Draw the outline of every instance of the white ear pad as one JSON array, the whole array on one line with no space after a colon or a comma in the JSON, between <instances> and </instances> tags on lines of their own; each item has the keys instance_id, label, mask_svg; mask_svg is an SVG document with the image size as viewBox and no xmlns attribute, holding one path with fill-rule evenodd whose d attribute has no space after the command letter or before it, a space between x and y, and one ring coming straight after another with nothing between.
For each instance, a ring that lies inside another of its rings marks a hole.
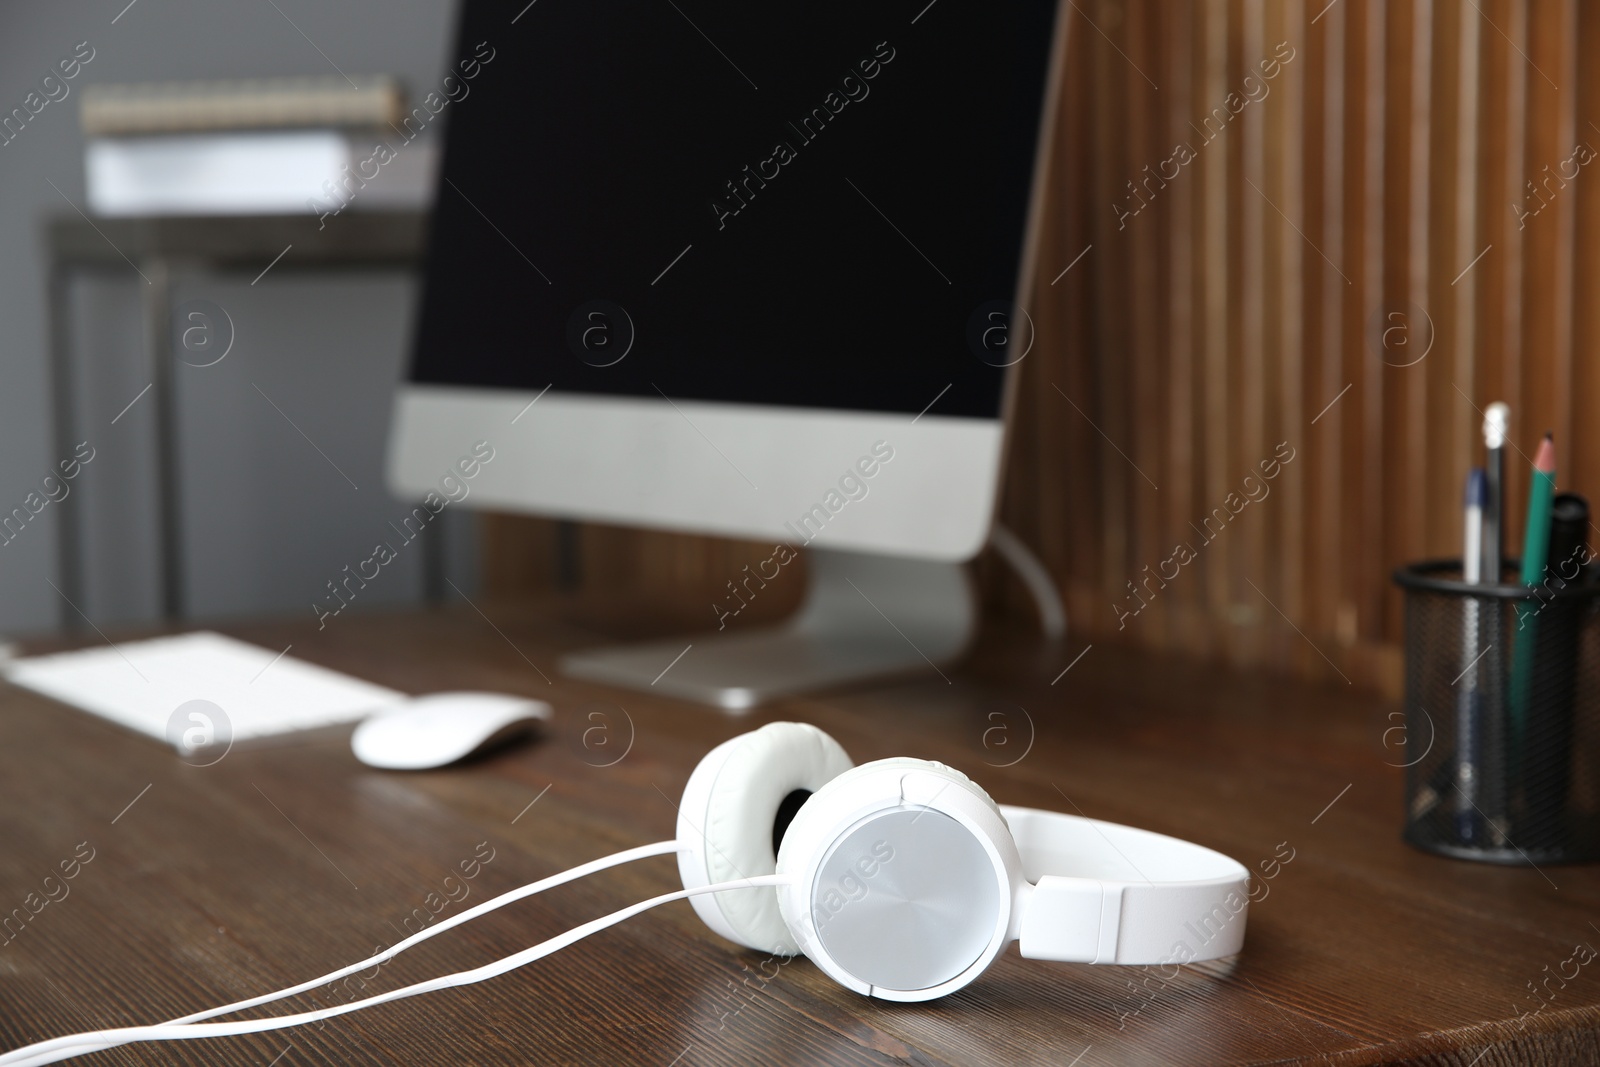
<instances>
[{"instance_id":1,"label":"white ear pad","mask_svg":"<svg viewBox=\"0 0 1600 1067\"><path fill-rule=\"evenodd\" d=\"M676 838L686 849L679 853L680 876L686 889L723 881L773 874L777 866L774 846L775 824L786 799L799 790L813 793L853 766L847 754L831 736L808 724L776 722L718 745L699 763L686 786L679 809ZM699 916L713 931L739 944L762 951L791 955L800 951L780 914L775 888L765 887L694 896L689 900Z\"/></svg>"},{"instance_id":2,"label":"white ear pad","mask_svg":"<svg viewBox=\"0 0 1600 1067\"><path fill-rule=\"evenodd\" d=\"M804 953L829 975L855 991L890 1000L915 1001L946 995L980 975L1010 940L1013 905L1023 880L1020 855L1003 815L987 793L960 773L939 763L903 757L872 762L845 772L823 787L798 811L779 849L777 871L793 880L777 889L781 914Z\"/></svg>"}]
</instances>

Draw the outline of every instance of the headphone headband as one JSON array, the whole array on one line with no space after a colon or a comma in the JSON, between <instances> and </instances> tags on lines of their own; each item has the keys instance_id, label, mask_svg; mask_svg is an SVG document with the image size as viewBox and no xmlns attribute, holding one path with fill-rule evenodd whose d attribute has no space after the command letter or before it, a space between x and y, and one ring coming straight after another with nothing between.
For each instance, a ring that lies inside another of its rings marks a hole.
<instances>
[{"instance_id":1,"label":"headphone headband","mask_svg":"<svg viewBox=\"0 0 1600 1067\"><path fill-rule=\"evenodd\" d=\"M1230 857L1193 843L1128 826L1043 810L1001 805L1000 809L1016 840L1029 886L1020 906L1019 947L1023 957L1067 962L1166 965L1221 958L1238 952L1242 946L1248 902L1248 870Z\"/></svg>"}]
</instances>

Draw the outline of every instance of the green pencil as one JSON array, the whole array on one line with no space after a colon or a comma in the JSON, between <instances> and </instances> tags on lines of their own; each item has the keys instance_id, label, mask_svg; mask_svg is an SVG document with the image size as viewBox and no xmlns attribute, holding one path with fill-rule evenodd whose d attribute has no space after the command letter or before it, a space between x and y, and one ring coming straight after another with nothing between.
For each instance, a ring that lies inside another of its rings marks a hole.
<instances>
[{"instance_id":1,"label":"green pencil","mask_svg":"<svg viewBox=\"0 0 1600 1067\"><path fill-rule=\"evenodd\" d=\"M1552 434L1547 432L1536 455L1530 490L1521 564L1521 578L1523 586L1536 587L1543 581L1546 566L1555 482L1555 461ZM1518 628L1513 662L1510 724L1510 764L1513 784L1521 780L1521 757L1528 716L1535 660L1537 655L1538 615L1543 601L1519 601L1517 606Z\"/></svg>"},{"instance_id":2,"label":"green pencil","mask_svg":"<svg viewBox=\"0 0 1600 1067\"><path fill-rule=\"evenodd\" d=\"M1543 579L1546 565L1552 506L1555 489L1555 462L1553 446L1553 434L1547 433L1541 443L1534 462L1534 471L1530 491L1522 558L1521 579L1524 586L1537 586Z\"/></svg>"}]
</instances>

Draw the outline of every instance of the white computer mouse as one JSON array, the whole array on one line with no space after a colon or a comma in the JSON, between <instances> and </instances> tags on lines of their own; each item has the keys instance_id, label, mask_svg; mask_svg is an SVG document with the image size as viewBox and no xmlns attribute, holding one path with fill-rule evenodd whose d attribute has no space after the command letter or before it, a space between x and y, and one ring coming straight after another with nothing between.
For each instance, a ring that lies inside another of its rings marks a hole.
<instances>
[{"instance_id":1,"label":"white computer mouse","mask_svg":"<svg viewBox=\"0 0 1600 1067\"><path fill-rule=\"evenodd\" d=\"M375 713L356 727L351 742L354 755L367 765L387 769L425 769L448 765L533 728L536 723L552 718L552 707L537 699L486 692L446 692L418 696Z\"/></svg>"}]
</instances>

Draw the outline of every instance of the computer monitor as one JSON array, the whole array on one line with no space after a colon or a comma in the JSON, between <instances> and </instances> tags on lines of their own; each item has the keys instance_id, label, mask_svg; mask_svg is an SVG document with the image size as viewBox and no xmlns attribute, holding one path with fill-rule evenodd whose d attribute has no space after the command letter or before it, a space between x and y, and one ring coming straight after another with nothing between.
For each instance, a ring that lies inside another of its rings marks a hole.
<instances>
[{"instance_id":1,"label":"computer monitor","mask_svg":"<svg viewBox=\"0 0 1600 1067\"><path fill-rule=\"evenodd\" d=\"M470 499L478 506L753 539L812 549L813 595L797 626L808 647L729 648L725 666L751 684L724 684L675 667L683 692L734 707L786 688L873 672L866 662L818 670L814 661L863 642L866 627L921 625L890 610L866 587L875 583L900 614L939 618L939 603L967 593L954 564L982 549L996 509L1013 367L1028 354L1034 329L1020 298L1030 291L1034 226L1064 36L1056 0L894 2L673 0L505 5L465 0L452 76L432 99L448 122L413 363L396 401L390 453L391 485L409 497L428 491L474 441L488 440L497 458L477 472ZM957 651L971 631L969 616L923 638L936 647L898 655L934 662ZM665 667L644 650L633 668L576 660L569 669L621 681Z\"/></svg>"}]
</instances>

